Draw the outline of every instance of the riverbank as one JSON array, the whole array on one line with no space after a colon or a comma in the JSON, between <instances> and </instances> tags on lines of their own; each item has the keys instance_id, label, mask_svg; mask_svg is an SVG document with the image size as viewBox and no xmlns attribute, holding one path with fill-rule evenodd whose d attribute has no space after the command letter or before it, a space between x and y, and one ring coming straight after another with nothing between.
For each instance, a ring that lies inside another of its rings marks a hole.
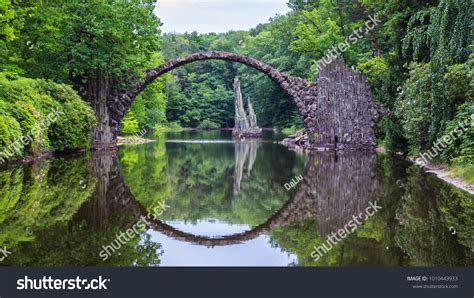
<instances>
[{"instance_id":1,"label":"riverbank","mask_svg":"<svg viewBox=\"0 0 474 298\"><path fill-rule=\"evenodd\" d=\"M140 137L134 136L126 137L118 136L117 139L117 143L116 141L117 146L124 145L136 145L150 143L158 141L156 140L148 139Z\"/></svg>"},{"instance_id":2,"label":"riverbank","mask_svg":"<svg viewBox=\"0 0 474 298\"><path fill-rule=\"evenodd\" d=\"M10 159L5 162L0 164L0 169L4 168L2 167L7 167L13 164L16 164L25 163L25 164L38 161L45 159L48 159L54 156L54 153L50 151L44 151L46 152L42 152L35 154L37 155L32 155L24 156L14 157Z\"/></svg>"},{"instance_id":3,"label":"riverbank","mask_svg":"<svg viewBox=\"0 0 474 298\"><path fill-rule=\"evenodd\" d=\"M428 164L420 160L416 160L413 158L409 158L413 163L423 168L426 172L435 174L438 178L459 188L469 193L474 195L474 184L468 182L457 176L452 173L452 169L445 165Z\"/></svg>"}]
</instances>

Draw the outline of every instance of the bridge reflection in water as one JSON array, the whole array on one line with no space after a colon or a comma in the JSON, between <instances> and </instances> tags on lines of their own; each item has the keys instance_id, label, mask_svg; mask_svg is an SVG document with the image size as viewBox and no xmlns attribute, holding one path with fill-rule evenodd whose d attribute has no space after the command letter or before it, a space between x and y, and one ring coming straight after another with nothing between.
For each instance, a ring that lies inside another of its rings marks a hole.
<instances>
[{"instance_id":1,"label":"bridge reflection in water","mask_svg":"<svg viewBox=\"0 0 474 298\"><path fill-rule=\"evenodd\" d=\"M107 225L111 217L116 217L125 213L130 215L126 218L138 220L144 216L149 227L169 237L189 243L211 247L237 244L253 239L275 228L285 226L304 220L314 220L318 233L323 237L342 228L351 220L353 215L363 214L371 201L376 201L380 195L379 184L374 173L376 162L376 157L373 153L365 152L350 152L337 154L328 152L313 152L308 154L305 161L304 178L292 193L288 201L274 214L263 223L241 233L230 235L212 237L196 235L179 230L164 221L150 217L146 207L141 205L135 198L125 183L120 171L116 154L95 152L91 159L91 168L98 182L91 200L83 205L78 215L82 218L87 217L98 225ZM249 164L247 168L250 172L256 154L257 146L255 142L241 142L235 146L235 155L236 161L234 183L234 193L239 193L244 164L247 159Z\"/></svg>"},{"instance_id":2,"label":"bridge reflection in water","mask_svg":"<svg viewBox=\"0 0 474 298\"><path fill-rule=\"evenodd\" d=\"M401 160L382 155L356 152L338 153L316 152L300 157L277 144L262 142L196 144L158 143L120 149L119 154L99 152L72 157L56 158L28 165L19 165L0 171L0 245L10 248L13 253L1 265L10 266L109 266L192 265L287 265L334 266L341 265L408 266L472 266L474 262L474 198ZM322 244L328 235L337 231L376 200L382 209L316 263L310 256L313 248ZM116 236L134 225L164 199L170 207L158 220L147 220L148 229L123 246L104 263L99 254L104 246L116 241ZM305 178L293 189L287 192L283 185L296 175Z\"/></svg>"}]
</instances>

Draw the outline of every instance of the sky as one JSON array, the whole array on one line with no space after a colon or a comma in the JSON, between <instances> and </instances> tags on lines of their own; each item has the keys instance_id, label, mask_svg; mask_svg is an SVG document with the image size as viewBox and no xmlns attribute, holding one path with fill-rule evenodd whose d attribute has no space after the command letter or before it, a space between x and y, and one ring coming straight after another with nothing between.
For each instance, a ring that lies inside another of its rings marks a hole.
<instances>
[{"instance_id":1,"label":"sky","mask_svg":"<svg viewBox=\"0 0 474 298\"><path fill-rule=\"evenodd\" d=\"M286 4L288 0L158 0L155 13L160 18L163 25L161 29L163 33L168 33L172 32L181 33L197 31L199 33L207 33L214 32L219 33L226 32L230 30L247 30L255 27L260 23L266 23L269 19L277 14L286 14L289 10Z\"/></svg>"}]
</instances>

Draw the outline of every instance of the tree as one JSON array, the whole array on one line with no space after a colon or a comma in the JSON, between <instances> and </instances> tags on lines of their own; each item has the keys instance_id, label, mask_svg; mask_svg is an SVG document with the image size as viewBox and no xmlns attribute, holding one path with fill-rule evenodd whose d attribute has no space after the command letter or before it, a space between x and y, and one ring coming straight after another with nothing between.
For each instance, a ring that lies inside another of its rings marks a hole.
<instances>
[{"instance_id":1,"label":"tree","mask_svg":"<svg viewBox=\"0 0 474 298\"><path fill-rule=\"evenodd\" d=\"M164 76L156 79L141 92L136 98L130 108L129 113L133 113L134 117L138 123L138 126L148 132L154 131L158 124L164 124L166 121L166 96L165 91L166 85L166 81L169 80L169 75ZM150 68L162 64L164 61L163 56L159 53L155 53L148 64Z\"/></svg>"},{"instance_id":2,"label":"tree","mask_svg":"<svg viewBox=\"0 0 474 298\"><path fill-rule=\"evenodd\" d=\"M98 123L106 123L107 115L107 105L104 99L111 93L114 88L127 86L117 86L118 82L127 84L131 78L143 77L143 71L159 47L159 32L160 21L153 12L155 5L155 0L107 1L66 1L42 1L39 8L26 17L24 26L14 44L21 54L20 67L28 70L28 76L43 77L72 84L84 99L91 104L96 112ZM106 139L107 135L99 135Z\"/></svg>"},{"instance_id":3,"label":"tree","mask_svg":"<svg viewBox=\"0 0 474 298\"><path fill-rule=\"evenodd\" d=\"M128 134L133 134L137 133L139 128L139 124L137 120L136 120L132 111L129 111L125 116L122 122L121 127L120 129L121 133Z\"/></svg>"},{"instance_id":4,"label":"tree","mask_svg":"<svg viewBox=\"0 0 474 298\"><path fill-rule=\"evenodd\" d=\"M15 16L15 13L12 6L10 1L8 0L0 0L0 46L2 45L1 42L10 41L14 39L15 37L12 22Z\"/></svg>"},{"instance_id":5,"label":"tree","mask_svg":"<svg viewBox=\"0 0 474 298\"><path fill-rule=\"evenodd\" d=\"M446 100L446 91L447 85L443 83L448 66L458 63L462 63L466 62L471 51L468 48L474 39L474 25L470 20L474 11L474 4L468 0L441 0L438 5L418 12L411 17L408 26L408 33L404 41L404 47L405 53L409 54L408 50L412 50L412 57L417 60L424 59L429 59L431 87L431 104L429 138L429 142L432 143L444 133L447 122L453 118L456 109L460 103ZM428 48L428 55L419 57Z\"/></svg>"}]
</instances>

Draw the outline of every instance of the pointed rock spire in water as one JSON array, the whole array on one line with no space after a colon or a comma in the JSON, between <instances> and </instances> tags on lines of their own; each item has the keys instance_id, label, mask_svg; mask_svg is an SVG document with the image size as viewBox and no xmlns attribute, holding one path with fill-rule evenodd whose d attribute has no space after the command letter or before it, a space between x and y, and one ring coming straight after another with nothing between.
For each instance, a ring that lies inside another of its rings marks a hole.
<instances>
[{"instance_id":1,"label":"pointed rock spire in water","mask_svg":"<svg viewBox=\"0 0 474 298\"><path fill-rule=\"evenodd\" d=\"M236 130L240 132L244 131L248 129L250 125L245 112L243 104L243 99L242 97L240 81L238 77L237 76L234 80L234 84L235 106L235 126L234 130Z\"/></svg>"},{"instance_id":2,"label":"pointed rock spire in water","mask_svg":"<svg viewBox=\"0 0 474 298\"><path fill-rule=\"evenodd\" d=\"M259 129L257 123L256 115L254 111L253 107L251 103L250 96L248 99L248 107L249 113L248 117L251 130L252 129Z\"/></svg>"},{"instance_id":3,"label":"pointed rock spire in water","mask_svg":"<svg viewBox=\"0 0 474 298\"><path fill-rule=\"evenodd\" d=\"M235 124L233 132L233 136L238 138L251 137L261 137L261 130L257 126L257 119L250 101L249 99L249 113L248 118L243 105L243 99L241 89L240 81L237 76L234 80L235 109Z\"/></svg>"}]
</instances>

